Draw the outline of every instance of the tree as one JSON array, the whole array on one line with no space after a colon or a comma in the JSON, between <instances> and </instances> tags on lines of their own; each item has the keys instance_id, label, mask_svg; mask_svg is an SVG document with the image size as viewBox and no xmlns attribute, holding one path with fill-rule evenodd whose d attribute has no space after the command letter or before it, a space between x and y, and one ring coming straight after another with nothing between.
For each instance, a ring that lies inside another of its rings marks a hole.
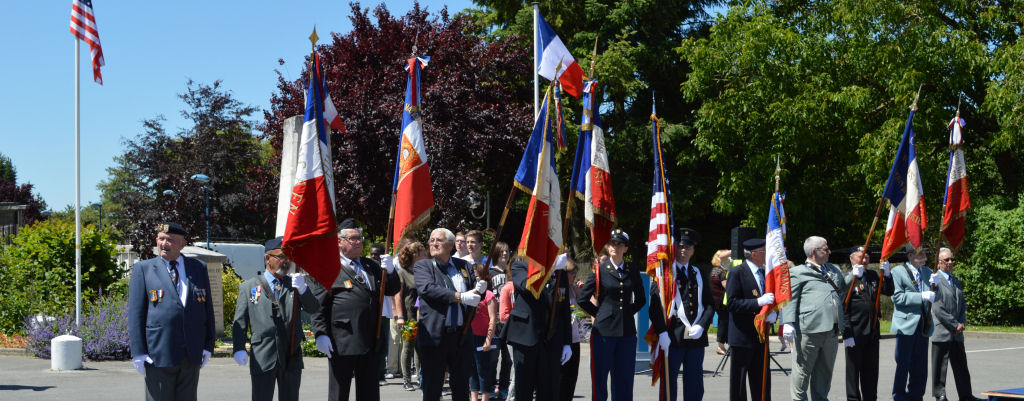
<instances>
[{"instance_id":1,"label":"tree","mask_svg":"<svg viewBox=\"0 0 1024 401\"><path fill-rule=\"evenodd\" d=\"M529 82L531 65L528 51L512 38L489 41L471 33L479 29L467 15L448 16L446 8L433 16L416 5L403 17L392 16L382 4L371 12L352 2L352 31L346 34L333 33L329 42L317 47L325 66L325 79L347 131L331 133L334 168L337 213L340 217L351 216L366 224L370 232L380 235L386 230L407 74L403 69L415 44L419 55L431 56L430 63L422 75L421 102L424 134L436 204L431 223L448 227L480 227L469 215L470 197L491 193L495 199L503 198L510 188L513 175L532 127ZM278 90L273 96L261 128L276 152L268 176L276 177L280 158L282 122L288 117L301 114L304 107L303 91L308 74L308 62L299 81L286 81L279 73Z\"/></svg>"},{"instance_id":2,"label":"tree","mask_svg":"<svg viewBox=\"0 0 1024 401\"><path fill-rule=\"evenodd\" d=\"M188 178L195 174L205 174L211 178L209 185L210 223L211 237L241 239L264 239L273 234L277 192L266 187L277 183L267 183L259 174L267 160L263 145L253 133L251 122L247 120L257 109L239 101L216 80L212 85L200 84L188 80L185 92L179 95L187 107L180 113L193 125L171 136L167 133L161 116L143 121L143 132L133 139L125 141L126 152L115 159L117 166L108 169L109 178L100 184L103 195L104 211L112 216L111 220L125 236L125 240L143 255L151 254L154 224L164 220L180 222L191 233L190 240L197 242L204 237L206 228L204 185Z\"/></svg>"},{"instance_id":3,"label":"tree","mask_svg":"<svg viewBox=\"0 0 1024 401\"><path fill-rule=\"evenodd\" d=\"M9 157L0 153L0 202L11 202L28 206L24 213L24 224L29 225L41 218L40 212L47 208L45 201L37 194L32 193L34 186L30 183L25 183L21 185L17 185L16 180L17 176L16 169Z\"/></svg>"},{"instance_id":4,"label":"tree","mask_svg":"<svg viewBox=\"0 0 1024 401\"><path fill-rule=\"evenodd\" d=\"M922 88L914 123L918 154L930 220L929 238L935 238L939 223L947 160L948 126L958 104L969 125L966 148L972 199L1013 198L1021 191L1021 158L1010 147L1021 144L1020 136L999 129L1001 120L1019 121L1019 114L1016 96L1006 93L1020 87L1020 75L1000 73L1000 66L1021 64L1005 46L1015 43L1020 19L1002 19L1014 9L998 1L980 9L965 1L908 3L888 0L874 0L859 2L742 2L716 23L707 39L684 40L677 51L694 68L682 89L687 100L701 104L695 115L693 146L714 166L717 190L711 206L718 212L742 216L749 225L761 226L766 215L776 157L781 157L791 240L798 241L813 234L826 236L836 246L862 243L890 169L915 93ZM874 243L878 245L882 230L877 230Z\"/></svg>"},{"instance_id":5,"label":"tree","mask_svg":"<svg viewBox=\"0 0 1024 401\"><path fill-rule=\"evenodd\" d=\"M11 159L7 156L0 153L0 181L5 181L11 183L16 183L16 169Z\"/></svg>"}]
</instances>

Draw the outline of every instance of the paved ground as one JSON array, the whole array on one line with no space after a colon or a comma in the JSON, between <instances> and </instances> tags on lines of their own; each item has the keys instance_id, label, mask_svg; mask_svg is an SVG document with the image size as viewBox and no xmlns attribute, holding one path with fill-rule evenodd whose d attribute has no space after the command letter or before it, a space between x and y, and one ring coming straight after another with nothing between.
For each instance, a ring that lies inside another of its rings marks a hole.
<instances>
[{"instance_id":1,"label":"paved ground","mask_svg":"<svg viewBox=\"0 0 1024 401\"><path fill-rule=\"evenodd\" d=\"M142 379L127 362L88 362L83 370L67 372L49 372L50 361L22 356L0 356L0 400L136 400L144 397ZM1024 337L1019 336L970 336L966 342L975 395L987 390L1024 387L1024 374L1020 365L1024 358ZM231 358L214 358L202 372L200 380L199 398L203 400L244 400L250 398L248 367L238 367ZM321 358L306 359L301 395L304 400L320 400L326 397L326 360ZM711 401L728 400L728 374L712 377L711 372L721 359L710 346L705 355L705 399ZM892 383L894 339L884 339L881 345L879 399L888 399ZM420 400L420 393L403 391L400 380L393 380L382 388L382 399L389 401ZM845 398L844 357L840 349L833 378L831 398L838 400ZM635 400L657 400L656 390L649 386L651 376L638 372L635 383ZM589 399L591 395L588 360L589 352L584 350L576 399ZM772 399L779 401L788 399L788 377L774 366ZM950 376L946 382L950 399L956 400L954 380ZM791 364L791 355L783 354L775 357L787 370ZM772 351L777 350L779 344L773 344ZM925 400L931 400L929 391Z\"/></svg>"}]
</instances>

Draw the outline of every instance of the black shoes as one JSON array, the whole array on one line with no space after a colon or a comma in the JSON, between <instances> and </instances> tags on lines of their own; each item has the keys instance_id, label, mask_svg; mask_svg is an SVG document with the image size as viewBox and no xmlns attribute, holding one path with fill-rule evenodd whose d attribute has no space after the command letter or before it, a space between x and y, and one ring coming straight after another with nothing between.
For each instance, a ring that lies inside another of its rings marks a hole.
<instances>
[{"instance_id":1,"label":"black shoes","mask_svg":"<svg viewBox=\"0 0 1024 401\"><path fill-rule=\"evenodd\" d=\"M414 391L416 390L416 386L410 382L405 382L403 385L403 389L407 391Z\"/></svg>"}]
</instances>

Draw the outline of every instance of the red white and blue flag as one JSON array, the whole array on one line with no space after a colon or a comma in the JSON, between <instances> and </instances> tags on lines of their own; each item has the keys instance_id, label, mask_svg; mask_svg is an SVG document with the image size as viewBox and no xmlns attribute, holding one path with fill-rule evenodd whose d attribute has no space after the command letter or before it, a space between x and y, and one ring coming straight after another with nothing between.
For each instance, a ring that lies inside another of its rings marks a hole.
<instances>
[{"instance_id":1,"label":"red white and blue flag","mask_svg":"<svg viewBox=\"0 0 1024 401\"><path fill-rule=\"evenodd\" d=\"M883 193L883 198L888 200L890 208L881 254L881 260L885 260L898 251L900 247L909 242L916 249L923 245L923 231L927 226L922 184L916 154L915 135L913 125L913 117L916 110L911 109L907 122L887 184Z\"/></svg>"},{"instance_id":2,"label":"red white and blue flag","mask_svg":"<svg viewBox=\"0 0 1024 401\"><path fill-rule=\"evenodd\" d=\"M767 224L765 265L766 269L765 284L765 293L774 293L775 299L773 304L763 306L760 311L755 317L755 327L762 339L766 337L768 325L765 319L771 313L779 310L788 303L791 297L789 262L784 243L786 231L786 221L783 206L785 195L776 191L772 197Z\"/></svg>"},{"instance_id":3,"label":"red white and blue flag","mask_svg":"<svg viewBox=\"0 0 1024 401\"><path fill-rule=\"evenodd\" d=\"M324 117L322 74L318 57L314 56L307 91L312 96L306 96L305 117L299 142L298 159L282 249L296 264L304 269L325 288L330 288L340 271L340 263L334 203L333 169Z\"/></svg>"},{"instance_id":4,"label":"red white and blue flag","mask_svg":"<svg viewBox=\"0 0 1024 401\"><path fill-rule=\"evenodd\" d=\"M70 25L70 32L77 38L87 43L90 48L92 65L95 83L102 85L101 67L105 65L105 63L91 0L72 0L72 7Z\"/></svg>"},{"instance_id":5,"label":"red white and blue flag","mask_svg":"<svg viewBox=\"0 0 1024 401\"><path fill-rule=\"evenodd\" d=\"M583 110L580 134L576 150L571 187L574 194L584 202L584 219L591 232L592 244L596 255L609 241L611 232L616 220L616 216L610 171L599 110L599 101L596 97L595 91L597 80L591 80L585 84L582 98Z\"/></svg>"},{"instance_id":6,"label":"red white and blue flag","mask_svg":"<svg viewBox=\"0 0 1024 401\"><path fill-rule=\"evenodd\" d=\"M651 113L654 165L653 192L652 196L648 240L647 244L646 273L653 278L651 291L658 291L667 323L673 312L672 304L675 297L674 260L674 253L671 234L673 222L668 181L664 173L664 166L660 142L660 122L653 104ZM658 333L655 333L652 324L643 338L650 346L652 357L649 364L652 369L652 386L659 381L674 380L667 377L664 360L668 356L658 352ZM659 388L659 400L667 399L664 384Z\"/></svg>"},{"instance_id":7,"label":"red white and blue flag","mask_svg":"<svg viewBox=\"0 0 1024 401\"><path fill-rule=\"evenodd\" d=\"M427 223L434 205L429 165L422 133L422 121L420 103L420 81L422 69L426 67L430 57L415 57L408 59L408 77L403 114L401 135L393 182L393 190L395 194L395 206L393 240L395 249L403 236Z\"/></svg>"},{"instance_id":8,"label":"red white and blue flag","mask_svg":"<svg viewBox=\"0 0 1024 401\"><path fill-rule=\"evenodd\" d=\"M320 93L323 104L323 118L330 127L332 129L343 132L345 131L345 127L333 102L325 79L322 83L322 90ZM320 62L318 54L313 53L314 62L319 65ZM308 97L308 91L304 90L304 96ZM306 100L308 103L308 98Z\"/></svg>"},{"instance_id":9,"label":"red white and blue flag","mask_svg":"<svg viewBox=\"0 0 1024 401\"><path fill-rule=\"evenodd\" d=\"M962 244L965 233L965 219L967 211L970 207L970 203L965 162L962 146L962 129L967 124L959 115L949 123L950 135L950 157L946 183L946 189L943 204L943 217L940 231L953 249L959 248Z\"/></svg>"},{"instance_id":10,"label":"red white and blue flag","mask_svg":"<svg viewBox=\"0 0 1024 401\"><path fill-rule=\"evenodd\" d=\"M562 41L542 16L538 15L538 23L535 42L539 49L540 58L538 62L538 75L551 80L557 80L561 83L564 90L576 98L580 97L583 86L583 80L584 72Z\"/></svg>"},{"instance_id":11,"label":"red white and blue flag","mask_svg":"<svg viewBox=\"0 0 1024 401\"><path fill-rule=\"evenodd\" d=\"M552 87L549 87L536 120L534 129L515 178L515 185L522 189L528 188L531 196L521 239L519 243L518 255L528 263L527 288L535 297L539 297L541 291L553 272L554 261L562 245L562 224L560 220L560 190L555 167L554 144L556 117L549 115L549 102L552 97Z\"/></svg>"}]
</instances>

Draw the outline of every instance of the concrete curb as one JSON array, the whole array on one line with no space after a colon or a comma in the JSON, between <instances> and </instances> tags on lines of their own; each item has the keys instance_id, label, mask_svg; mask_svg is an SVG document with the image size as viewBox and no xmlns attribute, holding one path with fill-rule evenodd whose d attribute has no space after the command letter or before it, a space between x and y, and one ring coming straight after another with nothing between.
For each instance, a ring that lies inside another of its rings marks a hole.
<instances>
[{"instance_id":1,"label":"concrete curb","mask_svg":"<svg viewBox=\"0 0 1024 401\"><path fill-rule=\"evenodd\" d=\"M29 356L31 355L26 349L22 348L0 348L0 356Z\"/></svg>"}]
</instances>

